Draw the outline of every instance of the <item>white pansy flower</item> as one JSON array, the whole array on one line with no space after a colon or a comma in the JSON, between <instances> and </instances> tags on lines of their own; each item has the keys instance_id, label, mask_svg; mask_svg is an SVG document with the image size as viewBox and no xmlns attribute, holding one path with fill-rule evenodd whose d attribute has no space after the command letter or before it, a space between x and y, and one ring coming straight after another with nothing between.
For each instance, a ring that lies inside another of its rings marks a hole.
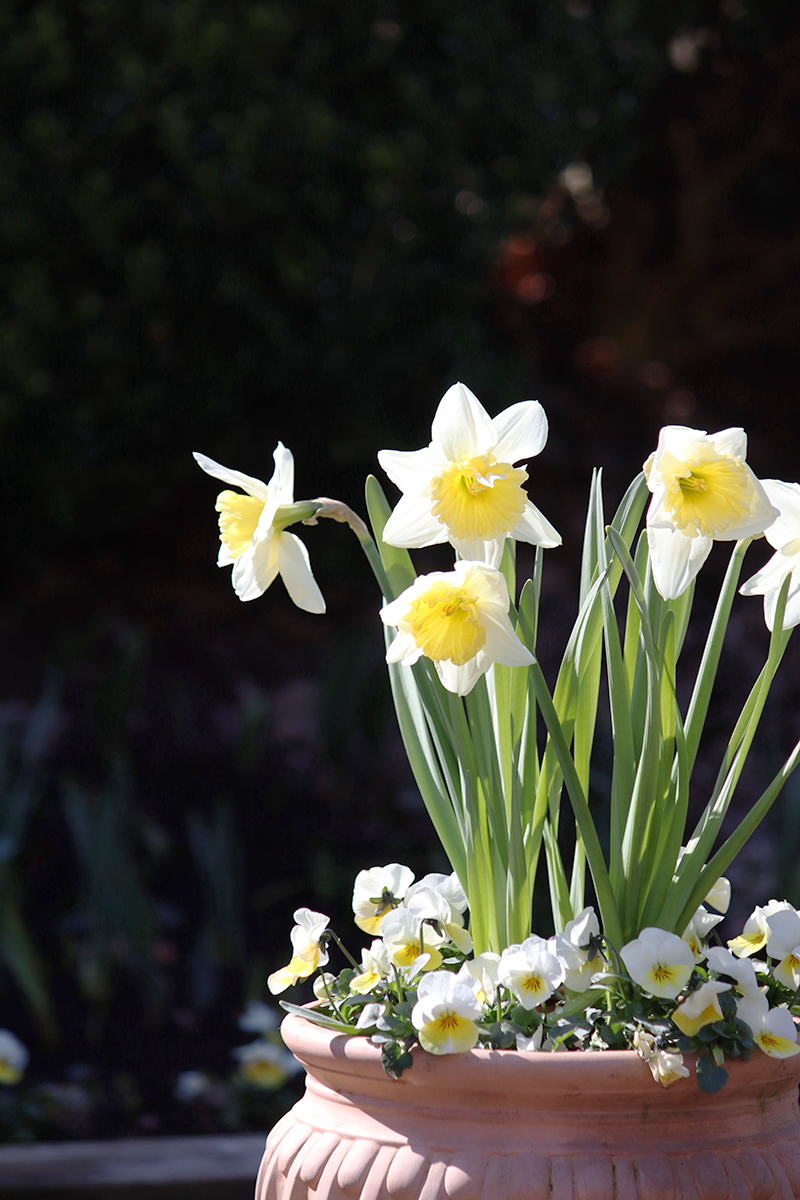
<instances>
[{"instance_id":1,"label":"white pansy flower","mask_svg":"<svg viewBox=\"0 0 800 1200\"><path fill-rule=\"evenodd\" d=\"M766 945L767 954L772 958L779 960L777 965L772 968L772 973L775 979L789 989L795 992L800 986L800 914L792 907L772 913L769 918L770 935Z\"/></svg>"},{"instance_id":2,"label":"white pansy flower","mask_svg":"<svg viewBox=\"0 0 800 1200\"><path fill-rule=\"evenodd\" d=\"M490 1006L494 1004L496 996L498 980L498 969L501 956L494 952L486 951L470 959L465 961L457 973L458 978L474 987L473 980L478 982L477 994L481 1002Z\"/></svg>"},{"instance_id":3,"label":"white pansy flower","mask_svg":"<svg viewBox=\"0 0 800 1200\"><path fill-rule=\"evenodd\" d=\"M411 1020L418 1034L420 1045L428 1052L434 1054L458 1053L473 1048L477 1043L479 1036L478 1022L482 1013L482 1006L474 988L448 971L437 971L424 976L420 981L417 993L417 1001L412 1011Z\"/></svg>"},{"instance_id":4,"label":"white pansy flower","mask_svg":"<svg viewBox=\"0 0 800 1200\"><path fill-rule=\"evenodd\" d=\"M769 630L773 630L778 594L787 574L791 575L783 622L783 629L793 628L800 623L800 484L765 479L763 485L771 503L779 510L779 515L765 531L765 537L776 552L765 566L743 584L739 590L744 595L764 595L764 620Z\"/></svg>"},{"instance_id":5,"label":"white pansy flower","mask_svg":"<svg viewBox=\"0 0 800 1200\"><path fill-rule=\"evenodd\" d=\"M313 613L325 612L325 601L312 573L307 550L299 538L274 524L279 508L293 504L294 464L292 453L279 442L274 454L275 470L268 484L237 471L224 467L201 453L193 454L197 463L207 474L242 489L246 494L225 490L218 495L216 506L219 516L220 537L219 566L233 565L232 582L237 596L245 602L263 595L279 573L293 602L300 608Z\"/></svg>"},{"instance_id":6,"label":"white pansy flower","mask_svg":"<svg viewBox=\"0 0 800 1200\"><path fill-rule=\"evenodd\" d=\"M766 995L760 995L755 998L743 998L737 1004L737 1016L750 1027L754 1040L761 1050L770 1057L781 1058L792 1057L800 1052L800 1047L797 1043L797 1032L793 1017L787 1008L779 1007L770 1009Z\"/></svg>"},{"instance_id":7,"label":"white pansy flower","mask_svg":"<svg viewBox=\"0 0 800 1200\"><path fill-rule=\"evenodd\" d=\"M466 911L469 903L456 873L454 872L449 875L438 873L429 873L409 888L406 898L407 903L418 889L427 888L443 896L452 909L462 914Z\"/></svg>"},{"instance_id":8,"label":"white pansy flower","mask_svg":"<svg viewBox=\"0 0 800 1200\"><path fill-rule=\"evenodd\" d=\"M636 1052L648 1065L655 1080L666 1088L680 1078L689 1076L689 1070L684 1065L681 1053L663 1050L657 1048L655 1037L641 1029L637 1029L633 1039L633 1047Z\"/></svg>"},{"instance_id":9,"label":"white pansy flower","mask_svg":"<svg viewBox=\"0 0 800 1200\"><path fill-rule=\"evenodd\" d=\"M694 956L690 947L676 934L653 927L649 927L642 930L637 938L623 946L620 955L633 981L654 997L676 999L690 978L695 964Z\"/></svg>"},{"instance_id":10,"label":"white pansy flower","mask_svg":"<svg viewBox=\"0 0 800 1200\"><path fill-rule=\"evenodd\" d=\"M540 1024L531 1036L520 1033L516 1033L516 1047L519 1052L527 1053L536 1052L542 1049L543 1039L543 1026Z\"/></svg>"},{"instance_id":11,"label":"white pansy flower","mask_svg":"<svg viewBox=\"0 0 800 1200\"><path fill-rule=\"evenodd\" d=\"M5 1029L0 1029L0 1085L14 1085L20 1081L28 1065L29 1055L27 1048L13 1033Z\"/></svg>"},{"instance_id":12,"label":"white pansy flower","mask_svg":"<svg viewBox=\"0 0 800 1200\"><path fill-rule=\"evenodd\" d=\"M380 1003L369 1003L364 1006L360 1013L355 1027L359 1029L364 1029L377 1026L384 1016L384 1005Z\"/></svg>"},{"instance_id":13,"label":"white pansy flower","mask_svg":"<svg viewBox=\"0 0 800 1200\"><path fill-rule=\"evenodd\" d=\"M369 949L362 949L361 962L361 973L353 978L349 983L350 991L359 994L364 994L370 991L381 982L387 978L390 972L390 963L387 949L383 941L379 939L374 939Z\"/></svg>"},{"instance_id":14,"label":"white pansy flower","mask_svg":"<svg viewBox=\"0 0 800 1200\"><path fill-rule=\"evenodd\" d=\"M329 972L321 972L315 977L312 986L313 993L316 999L324 1003L330 1001L330 997L334 994L334 987L337 982L336 976Z\"/></svg>"},{"instance_id":15,"label":"white pansy flower","mask_svg":"<svg viewBox=\"0 0 800 1200\"><path fill-rule=\"evenodd\" d=\"M593 908L589 905L575 918L567 923L563 932L555 935L555 952L565 969L564 982L565 986L574 992L582 992L588 987L594 974L604 968L604 962L597 952L589 959L589 949L593 938L599 937L600 931L598 919Z\"/></svg>"},{"instance_id":16,"label":"white pansy flower","mask_svg":"<svg viewBox=\"0 0 800 1200\"><path fill-rule=\"evenodd\" d=\"M275 1031L280 1023L280 1015L275 1009L258 1000L250 1000L247 1004L245 1011L238 1019L238 1026L243 1032L267 1034Z\"/></svg>"},{"instance_id":17,"label":"white pansy flower","mask_svg":"<svg viewBox=\"0 0 800 1200\"><path fill-rule=\"evenodd\" d=\"M685 999L671 1015L672 1020L685 1035L691 1037L695 1036L699 1029L723 1018L722 1010L718 999L719 995L729 990L731 985L719 981L711 980L703 983Z\"/></svg>"},{"instance_id":18,"label":"white pansy flower","mask_svg":"<svg viewBox=\"0 0 800 1200\"><path fill-rule=\"evenodd\" d=\"M665 426L660 432L657 448L644 465L647 484L652 496L646 519L651 568L656 588L664 599L679 597L699 571L709 553L713 540L738 540L763 532L778 515L761 483L746 464L747 438L742 428L731 428L712 434L681 426Z\"/></svg>"},{"instance_id":19,"label":"white pansy flower","mask_svg":"<svg viewBox=\"0 0 800 1200\"><path fill-rule=\"evenodd\" d=\"M425 887L415 887L406 898L406 908L422 919L437 921L449 940L465 955L473 949L472 937L464 927L464 919L460 912L452 908L442 892Z\"/></svg>"},{"instance_id":20,"label":"white pansy flower","mask_svg":"<svg viewBox=\"0 0 800 1200\"><path fill-rule=\"evenodd\" d=\"M391 863L382 867L375 867L359 872L355 879L352 903L356 925L365 932L376 935L380 930L383 917L395 908L404 898L414 879L414 873L407 867L397 863Z\"/></svg>"},{"instance_id":21,"label":"white pansy flower","mask_svg":"<svg viewBox=\"0 0 800 1200\"><path fill-rule=\"evenodd\" d=\"M509 947L502 953L498 967L497 982L509 989L526 1009L531 1010L547 1001L564 979L564 966L555 955L555 939L549 941L533 935L520 944Z\"/></svg>"},{"instance_id":22,"label":"white pansy flower","mask_svg":"<svg viewBox=\"0 0 800 1200\"><path fill-rule=\"evenodd\" d=\"M722 915L709 913L704 906L700 905L682 935L683 940L691 947L696 962L700 962L706 957L705 943L713 928L724 919Z\"/></svg>"},{"instance_id":23,"label":"white pansy flower","mask_svg":"<svg viewBox=\"0 0 800 1200\"><path fill-rule=\"evenodd\" d=\"M296 983L299 979L308 977L320 966L324 966L328 961L328 951L320 942L330 921L327 916L304 907L295 911L294 916L295 924L290 936L294 952L292 958L287 966L269 976L267 982L271 994L278 994Z\"/></svg>"},{"instance_id":24,"label":"white pansy flower","mask_svg":"<svg viewBox=\"0 0 800 1200\"><path fill-rule=\"evenodd\" d=\"M728 946L734 954L740 957L746 957L758 952L766 945L770 935L770 919L775 913L792 908L786 901L779 901L772 899L764 906L757 906L746 922L742 934L735 938L728 941Z\"/></svg>"},{"instance_id":25,"label":"white pansy flower","mask_svg":"<svg viewBox=\"0 0 800 1200\"><path fill-rule=\"evenodd\" d=\"M721 876L706 895L704 903L709 905L723 915L727 912L730 905L731 895L731 885L729 880L725 877Z\"/></svg>"},{"instance_id":26,"label":"white pansy flower","mask_svg":"<svg viewBox=\"0 0 800 1200\"><path fill-rule=\"evenodd\" d=\"M458 695L466 695L494 662L512 666L530 666L535 660L512 630L508 614L510 602L506 583L502 573L484 562L459 561L452 572L437 572L421 576L395 600L383 607L380 612L383 623L399 629L386 654L386 662L412 665L424 655L433 661L443 686Z\"/></svg>"},{"instance_id":27,"label":"white pansy flower","mask_svg":"<svg viewBox=\"0 0 800 1200\"><path fill-rule=\"evenodd\" d=\"M412 968L423 953L427 957L422 969L426 971L433 971L441 965L442 957L438 947L442 945L444 939L435 928L427 924L406 908L399 908L386 915L381 926L381 935L391 962L396 966L402 968Z\"/></svg>"},{"instance_id":28,"label":"white pansy flower","mask_svg":"<svg viewBox=\"0 0 800 1200\"><path fill-rule=\"evenodd\" d=\"M173 1095L179 1102L189 1104L199 1100L208 1095L214 1089L214 1084L206 1073L196 1070L189 1070L180 1073L177 1078Z\"/></svg>"},{"instance_id":29,"label":"white pansy flower","mask_svg":"<svg viewBox=\"0 0 800 1200\"><path fill-rule=\"evenodd\" d=\"M432 426L432 440L427 448L411 452L384 450L377 455L382 468L403 494L386 525L382 536L387 544L415 548L449 541L461 557L499 565L506 537L546 547L561 545L560 535L528 499L523 487L528 472L511 464L538 455L546 443L548 428L545 413L538 401L527 401L511 406L492 420L469 388L458 382L447 390L438 407Z\"/></svg>"},{"instance_id":30,"label":"white pansy flower","mask_svg":"<svg viewBox=\"0 0 800 1200\"><path fill-rule=\"evenodd\" d=\"M706 955L707 965L718 974L727 976L734 979L736 990L746 997L753 998L759 994L759 987L756 974L752 960L748 957L738 958L729 950L720 946L708 948Z\"/></svg>"},{"instance_id":31,"label":"white pansy flower","mask_svg":"<svg viewBox=\"0 0 800 1200\"><path fill-rule=\"evenodd\" d=\"M262 1039L248 1045L236 1048L231 1053L239 1062L239 1071L242 1078L250 1085L261 1089L272 1090L282 1085L288 1077L301 1069L299 1063L289 1051L268 1041Z\"/></svg>"}]
</instances>

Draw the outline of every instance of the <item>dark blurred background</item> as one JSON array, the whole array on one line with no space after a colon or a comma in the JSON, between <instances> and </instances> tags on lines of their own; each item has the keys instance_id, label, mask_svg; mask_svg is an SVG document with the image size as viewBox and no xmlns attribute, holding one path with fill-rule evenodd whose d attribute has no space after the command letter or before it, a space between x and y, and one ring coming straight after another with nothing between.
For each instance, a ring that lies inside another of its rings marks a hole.
<instances>
[{"instance_id":1,"label":"dark blurred background","mask_svg":"<svg viewBox=\"0 0 800 1200\"><path fill-rule=\"evenodd\" d=\"M582 516L592 465L602 466L611 511L666 422L749 431L751 465L761 477L800 478L796 387L800 274L800 39L794 6L772 0L654 3L645 0L311 1L122 0L5 3L0 10L3 135L0 141L0 486L9 545L0 621L0 1021L31 1049L27 1091L0 1088L0 1138L264 1127L286 1097L229 1086L244 1002L265 997L265 975L288 960L291 913L300 903L329 912L347 938L352 877L363 867L398 859L421 873L444 866L398 741L383 669L375 586L353 538L340 526L301 531L330 610L324 618L295 610L279 582L258 602L240 605L216 560L216 484L194 466L192 449L265 479L279 438L295 452L297 498L331 494L363 512L363 481L381 447L413 449L428 443L433 411L446 387L461 378L492 413L529 396L542 400L552 428L545 452L530 465L530 495L565 538L545 563L543 658L552 676L574 613ZM734 870L740 917L776 891L799 903L800 793L791 788ZM762 664L765 642L759 603L739 602L693 799L700 807L742 698ZM745 804L797 738L798 685L793 646L740 794ZM686 658L697 656L727 556L718 546L701 578ZM217 1082L216 1100L176 1100L176 1078L193 1068ZM764 546L752 550L748 574L767 557Z\"/></svg>"}]
</instances>

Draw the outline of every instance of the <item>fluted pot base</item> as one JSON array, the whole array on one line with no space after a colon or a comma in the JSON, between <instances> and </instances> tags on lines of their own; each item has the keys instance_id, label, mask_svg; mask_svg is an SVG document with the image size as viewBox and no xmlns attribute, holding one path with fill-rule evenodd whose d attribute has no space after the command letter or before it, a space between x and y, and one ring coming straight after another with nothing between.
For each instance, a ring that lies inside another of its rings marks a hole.
<instances>
[{"instance_id":1,"label":"fluted pot base","mask_svg":"<svg viewBox=\"0 0 800 1200\"><path fill-rule=\"evenodd\" d=\"M398 1081L389 1080L380 1066L378 1050L363 1039L333 1035L296 1016L288 1016L282 1026L283 1038L307 1070L306 1094L270 1133L256 1186L256 1200L630 1200L800 1200L800 1120L797 1101L800 1057L775 1061L756 1051L749 1064L725 1063L731 1074L727 1086L713 1097L701 1093L694 1078L683 1079L663 1090L634 1052L540 1054L479 1050L456 1056L435 1057L416 1049L413 1067Z\"/></svg>"}]
</instances>

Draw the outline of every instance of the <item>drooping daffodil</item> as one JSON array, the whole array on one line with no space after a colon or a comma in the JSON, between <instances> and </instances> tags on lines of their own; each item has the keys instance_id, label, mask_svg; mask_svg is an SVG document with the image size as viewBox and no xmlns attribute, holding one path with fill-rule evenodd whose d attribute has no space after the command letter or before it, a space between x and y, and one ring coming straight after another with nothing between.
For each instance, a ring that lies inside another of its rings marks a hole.
<instances>
[{"instance_id":1,"label":"drooping daffodil","mask_svg":"<svg viewBox=\"0 0 800 1200\"><path fill-rule=\"evenodd\" d=\"M564 979L564 966L555 953L555 939L547 940L533 935L520 944L511 946L502 952L497 974L498 982L510 990L525 1009L530 1010L546 1002Z\"/></svg>"},{"instance_id":2,"label":"drooping daffodil","mask_svg":"<svg viewBox=\"0 0 800 1200\"><path fill-rule=\"evenodd\" d=\"M352 902L355 924L366 933L376 934L380 931L383 918L402 901L414 880L414 873L406 866L395 862L382 867L375 867L360 871L355 879Z\"/></svg>"},{"instance_id":3,"label":"drooping daffodil","mask_svg":"<svg viewBox=\"0 0 800 1200\"><path fill-rule=\"evenodd\" d=\"M755 998L743 998L737 1002L737 1017L750 1027L754 1040L761 1050L770 1057L781 1058L788 1058L800 1053L800 1047L797 1043L797 1032L793 1016L787 1008L779 1007L770 1008L767 997L762 994Z\"/></svg>"},{"instance_id":4,"label":"drooping daffodil","mask_svg":"<svg viewBox=\"0 0 800 1200\"><path fill-rule=\"evenodd\" d=\"M695 965L694 955L688 944L675 934L655 927L647 927L640 932L639 937L622 947L620 955L633 981L651 995L661 998L676 999L689 980Z\"/></svg>"},{"instance_id":5,"label":"drooping daffodil","mask_svg":"<svg viewBox=\"0 0 800 1200\"><path fill-rule=\"evenodd\" d=\"M770 919L775 913L792 908L787 902L771 899L766 906L757 906L746 922L742 934L728 941L728 946L733 953L740 957L747 957L759 951L766 945L770 935Z\"/></svg>"},{"instance_id":6,"label":"drooping daffodil","mask_svg":"<svg viewBox=\"0 0 800 1200\"><path fill-rule=\"evenodd\" d=\"M480 1032L476 1023L481 1017L483 1007L478 997L476 980L475 986L447 971L434 971L422 977L417 990L417 1001L412 1011L411 1019L423 1049L437 1055L465 1052L477 1044Z\"/></svg>"},{"instance_id":7,"label":"drooping daffodil","mask_svg":"<svg viewBox=\"0 0 800 1200\"><path fill-rule=\"evenodd\" d=\"M688 995L684 1001L672 1012L671 1019L686 1036L693 1037L703 1027L722 1019L723 1015L718 996L729 990L732 985L716 980L710 980L703 983Z\"/></svg>"},{"instance_id":8,"label":"drooping daffodil","mask_svg":"<svg viewBox=\"0 0 800 1200\"><path fill-rule=\"evenodd\" d=\"M508 615L510 602L506 582L500 571L483 562L459 561L452 572L437 572L421 576L395 600L384 606L379 613L385 625L399 629L386 654L386 662L412 665L424 655L433 661L442 684L449 691L462 696L468 694L494 662L510 666L530 666L535 660L513 631Z\"/></svg>"},{"instance_id":9,"label":"drooping daffodil","mask_svg":"<svg viewBox=\"0 0 800 1200\"><path fill-rule=\"evenodd\" d=\"M746 463L747 439L743 429L731 428L712 434L681 426L665 426L660 432L657 448L643 466L648 488L653 493L646 520L650 560L655 587L664 599L673 599L681 595L697 574L708 555L714 540L739 540L763 532L779 514L763 486Z\"/></svg>"},{"instance_id":10,"label":"drooping daffodil","mask_svg":"<svg viewBox=\"0 0 800 1200\"><path fill-rule=\"evenodd\" d=\"M323 942L329 920L325 915L303 907L294 912L295 925L290 936L294 953L288 965L269 976L267 982L271 994L278 994L295 984L299 979L309 977L318 967L326 965L328 961L328 952Z\"/></svg>"},{"instance_id":11,"label":"drooping daffodil","mask_svg":"<svg viewBox=\"0 0 800 1200\"><path fill-rule=\"evenodd\" d=\"M656 1038L651 1034L638 1027L633 1038L633 1048L640 1057L647 1063L655 1080L665 1087L669 1086L680 1078L689 1076L689 1071L684 1064L680 1053L663 1050L658 1048Z\"/></svg>"},{"instance_id":12,"label":"drooping daffodil","mask_svg":"<svg viewBox=\"0 0 800 1200\"><path fill-rule=\"evenodd\" d=\"M0 1084L10 1086L20 1082L28 1065L29 1055L27 1048L10 1030L0 1029Z\"/></svg>"},{"instance_id":13,"label":"drooping daffodil","mask_svg":"<svg viewBox=\"0 0 800 1200\"><path fill-rule=\"evenodd\" d=\"M382 468L403 494L382 532L385 543L413 549L449 541L461 557L499 565L506 537L550 548L561 544L561 536L530 501L522 487L528 472L512 463L538 455L547 441L548 423L542 406L536 401L519 402L492 419L467 386L457 382L444 394L433 420L430 446L413 452L383 450L377 455Z\"/></svg>"},{"instance_id":14,"label":"drooping daffodil","mask_svg":"<svg viewBox=\"0 0 800 1200\"><path fill-rule=\"evenodd\" d=\"M269 483L225 467L200 453L193 454L197 463L207 474L242 489L244 493L226 490L218 494L216 508L219 513L220 547L217 566L233 565L232 584L240 600L249 601L261 596L280 573L291 599L298 607L312 613L325 613L325 601L312 573L307 549L297 536L287 531L279 519L279 510L294 505L294 461L291 453L280 441L273 454L275 469ZM312 517L315 508L309 505L307 516ZM293 513L291 522L303 518Z\"/></svg>"},{"instance_id":15,"label":"drooping daffodil","mask_svg":"<svg viewBox=\"0 0 800 1200\"><path fill-rule=\"evenodd\" d=\"M741 586L740 591L742 595L764 595L764 620L769 630L773 630L778 595L786 575L791 574L783 621L783 629L795 628L800 622L800 484L773 480L763 480L763 486L771 502L779 511L779 515L765 531L765 537L776 552L765 565Z\"/></svg>"}]
</instances>

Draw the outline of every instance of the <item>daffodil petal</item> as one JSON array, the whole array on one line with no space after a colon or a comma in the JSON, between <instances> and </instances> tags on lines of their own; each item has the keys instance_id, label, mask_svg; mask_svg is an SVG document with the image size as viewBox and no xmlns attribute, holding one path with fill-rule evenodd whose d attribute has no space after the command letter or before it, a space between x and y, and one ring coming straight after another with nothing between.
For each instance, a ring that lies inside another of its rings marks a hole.
<instances>
[{"instance_id":1,"label":"daffodil petal","mask_svg":"<svg viewBox=\"0 0 800 1200\"><path fill-rule=\"evenodd\" d=\"M324 613L326 609L325 601L312 573L307 549L302 541L293 534L285 532L274 538L278 548L279 571L290 597L299 608L312 613Z\"/></svg>"},{"instance_id":2,"label":"daffodil petal","mask_svg":"<svg viewBox=\"0 0 800 1200\"><path fill-rule=\"evenodd\" d=\"M535 659L516 634L511 631L507 623L507 618L503 621L497 619L485 607L481 613L486 635L483 652L492 660L508 666L531 666Z\"/></svg>"},{"instance_id":3,"label":"daffodil petal","mask_svg":"<svg viewBox=\"0 0 800 1200\"><path fill-rule=\"evenodd\" d=\"M387 651L386 658L387 663L395 663L403 661L408 665L413 665L423 654L423 646L418 646L410 632L400 631L394 638Z\"/></svg>"},{"instance_id":4,"label":"daffodil petal","mask_svg":"<svg viewBox=\"0 0 800 1200\"><path fill-rule=\"evenodd\" d=\"M779 515L765 532L765 537L775 549L779 549L800 535L800 484L770 479L760 481L772 505L779 510Z\"/></svg>"},{"instance_id":5,"label":"daffodil petal","mask_svg":"<svg viewBox=\"0 0 800 1200\"><path fill-rule=\"evenodd\" d=\"M544 548L553 548L562 544L562 537L546 518L529 500L525 507L522 517L510 535L517 540L536 545L540 545Z\"/></svg>"},{"instance_id":6,"label":"daffodil petal","mask_svg":"<svg viewBox=\"0 0 800 1200\"><path fill-rule=\"evenodd\" d=\"M383 531L383 539L387 544L413 548L418 548L445 542L448 537L447 528L432 514L430 499L421 498L417 495L407 493L402 495L386 524Z\"/></svg>"},{"instance_id":7,"label":"daffodil petal","mask_svg":"<svg viewBox=\"0 0 800 1200\"><path fill-rule=\"evenodd\" d=\"M548 435L548 422L544 410L538 401L524 401L511 406L492 419L497 440L493 450L495 457L500 461L512 463L538 455L544 448Z\"/></svg>"},{"instance_id":8,"label":"daffodil petal","mask_svg":"<svg viewBox=\"0 0 800 1200\"><path fill-rule=\"evenodd\" d=\"M447 466L447 460L440 450L432 445L416 451L403 451L385 450L379 451L377 456L380 465L388 477L401 491L430 496L430 481ZM420 491L421 480L425 481Z\"/></svg>"},{"instance_id":9,"label":"daffodil petal","mask_svg":"<svg viewBox=\"0 0 800 1200\"><path fill-rule=\"evenodd\" d=\"M457 462L475 454L487 452L493 445L496 439L494 424L478 399L466 386L459 382L449 388L440 402L432 423L432 441L441 445L448 461Z\"/></svg>"},{"instance_id":10,"label":"daffodil petal","mask_svg":"<svg viewBox=\"0 0 800 1200\"><path fill-rule=\"evenodd\" d=\"M713 543L711 538L699 536L692 538L673 528L660 528L649 525L647 531L651 567L657 590L664 599L674 599L681 595L698 573L709 554Z\"/></svg>"},{"instance_id":11,"label":"daffodil petal","mask_svg":"<svg viewBox=\"0 0 800 1200\"><path fill-rule=\"evenodd\" d=\"M232 583L238 598L243 601L250 601L261 596L276 578L279 570L279 559L277 546L273 540L268 542L255 542L238 556L233 566Z\"/></svg>"},{"instance_id":12,"label":"daffodil petal","mask_svg":"<svg viewBox=\"0 0 800 1200\"><path fill-rule=\"evenodd\" d=\"M198 452L194 452L193 457L200 467L211 476L234 486L239 487L250 495L262 501L267 501L267 485L262 481L232 469L227 468Z\"/></svg>"},{"instance_id":13,"label":"daffodil petal","mask_svg":"<svg viewBox=\"0 0 800 1200\"><path fill-rule=\"evenodd\" d=\"M273 454L275 469L268 486L270 499L277 501L276 506L282 504L292 504L294 496L294 459L292 453L281 442L279 442Z\"/></svg>"},{"instance_id":14,"label":"daffodil petal","mask_svg":"<svg viewBox=\"0 0 800 1200\"><path fill-rule=\"evenodd\" d=\"M449 691L460 696L467 695L475 685L480 677L486 673L491 665L491 659L480 651L476 656L463 665L458 666L448 660L444 660L435 662L437 673L444 687Z\"/></svg>"}]
</instances>

